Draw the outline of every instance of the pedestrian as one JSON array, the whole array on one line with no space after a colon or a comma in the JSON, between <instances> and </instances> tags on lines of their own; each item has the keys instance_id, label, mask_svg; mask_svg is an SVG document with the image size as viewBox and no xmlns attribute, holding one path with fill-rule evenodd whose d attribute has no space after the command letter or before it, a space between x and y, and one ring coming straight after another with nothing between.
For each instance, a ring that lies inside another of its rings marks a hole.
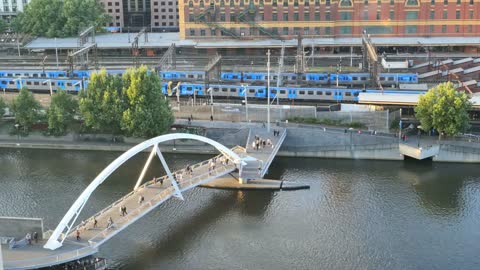
<instances>
[{"instance_id":1,"label":"pedestrian","mask_svg":"<svg viewBox=\"0 0 480 270\"><path fill-rule=\"evenodd\" d=\"M123 210L122 210L125 216L126 215L129 213L127 213L127 209L126 206L123 206Z\"/></svg>"},{"instance_id":2,"label":"pedestrian","mask_svg":"<svg viewBox=\"0 0 480 270\"><path fill-rule=\"evenodd\" d=\"M191 120L189 116L188 119L188 125L191 125Z\"/></svg>"},{"instance_id":3,"label":"pedestrian","mask_svg":"<svg viewBox=\"0 0 480 270\"><path fill-rule=\"evenodd\" d=\"M346 134L347 133L347 129L344 129L344 133Z\"/></svg>"},{"instance_id":4,"label":"pedestrian","mask_svg":"<svg viewBox=\"0 0 480 270\"><path fill-rule=\"evenodd\" d=\"M142 195L140 195L139 200L139 204L142 204L144 201L144 196Z\"/></svg>"},{"instance_id":5,"label":"pedestrian","mask_svg":"<svg viewBox=\"0 0 480 270\"><path fill-rule=\"evenodd\" d=\"M107 229L113 227L114 222L113 221L112 217L109 217L107 225Z\"/></svg>"},{"instance_id":6,"label":"pedestrian","mask_svg":"<svg viewBox=\"0 0 480 270\"><path fill-rule=\"evenodd\" d=\"M264 128L266 127L266 126L264 121L262 124L263 129Z\"/></svg>"},{"instance_id":7,"label":"pedestrian","mask_svg":"<svg viewBox=\"0 0 480 270\"><path fill-rule=\"evenodd\" d=\"M193 115L192 113L190 117L191 121L193 121Z\"/></svg>"},{"instance_id":8,"label":"pedestrian","mask_svg":"<svg viewBox=\"0 0 480 270\"><path fill-rule=\"evenodd\" d=\"M38 233L36 232L33 233L33 238L36 244L37 242L38 244Z\"/></svg>"},{"instance_id":9,"label":"pedestrian","mask_svg":"<svg viewBox=\"0 0 480 270\"><path fill-rule=\"evenodd\" d=\"M76 240L79 241L80 241L80 232L77 228L76 233Z\"/></svg>"},{"instance_id":10,"label":"pedestrian","mask_svg":"<svg viewBox=\"0 0 480 270\"><path fill-rule=\"evenodd\" d=\"M32 244L31 234L29 233L28 232L25 238L27 241L29 246L30 245Z\"/></svg>"},{"instance_id":11,"label":"pedestrian","mask_svg":"<svg viewBox=\"0 0 480 270\"><path fill-rule=\"evenodd\" d=\"M97 228L97 224L98 222L94 216L93 221L93 228Z\"/></svg>"},{"instance_id":12,"label":"pedestrian","mask_svg":"<svg viewBox=\"0 0 480 270\"><path fill-rule=\"evenodd\" d=\"M213 121L213 115L211 115L210 118L211 121Z\"/></svg>"},{"instance_id":13,"label":"pedestrian","mask_svg":"<svg viewBox=\"0 0 480 270\"><path fill-rule=\"evenodd\" d=\"M160 184L163 185L163 178L164 177L160 178Z\"/></svg>"},{"instance_id":14,"label":"pedestrian","mask_svg":"<svg viewBox=\"0 0 480 270\"><path fill-rule=\"evenodd\" d=\"M121 217L122 216L124 216L123 206L120 206L119 209Z\"/></svg>"}]
</instances>

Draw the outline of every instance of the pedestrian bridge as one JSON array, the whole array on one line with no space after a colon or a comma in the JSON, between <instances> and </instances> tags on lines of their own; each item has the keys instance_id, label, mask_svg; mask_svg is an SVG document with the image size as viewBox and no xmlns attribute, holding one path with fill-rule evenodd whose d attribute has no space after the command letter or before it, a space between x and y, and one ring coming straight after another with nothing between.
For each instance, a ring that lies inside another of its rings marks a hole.
<instances>
[{"instance_id":1,"label":"pedestrian bridge","mask_svg":"<svg viewBox=\"0 0 480 270\"><path fill-rule=\"evenodd\" d=\"M3 248L4 269L35 269L41 267L50 266L79 259L97 253L100 246L107 241L172 197L184 200L183 193L188 190L223 176L237 172L239 181L244 184L250 179L258 179L263 177L286 136L286 130L281 128L279 136L270 135L263 130L252 130L250 134L260 134L272 140L272 148L264 147L261 151L257 150L247 153L247 148L237 146L230 149L210 139L200 136L188 134L171 134L157 137L146 141L130 149L115 160L102 171L89 185L74 203L54 231L48 232L45 237L49 237L47 242L41 241L43 249L40 244L17 249L9 249ZM135 155L152 147L149 156L132 191L115 202L88 219L78 222L77 219L88 200L97 187L101 184L120 166ZM221 153L212 158L190 166L191 172L184 169L171 172L159 148L158 143L174 139L191 139L205 142L215 147ZM145 182L144 177L151 162L155 156L159 157L167 175ZM121 215L120 207L126 207L127 215ZM81 239L77 242L76 235L78 230ZM113 225L107 224L111 218ZM247 144L251 142L250 135ZM144 200L140 202L142 196Z\"/></svg>"},{"instance_id":2,"label":"pedestrian bridge","mask_svg":"<svg viewBox=\"0 0 480 270\"><path fill-rule=\"evenodd\" d=\"M402 155L411 157L420 160L431 158L438 155L439 153L440 146L438 144L434 145L423 146L417 145L413 145L404 143L400 143L399 146L399 150Z\"/></svg>"}]
</instances>

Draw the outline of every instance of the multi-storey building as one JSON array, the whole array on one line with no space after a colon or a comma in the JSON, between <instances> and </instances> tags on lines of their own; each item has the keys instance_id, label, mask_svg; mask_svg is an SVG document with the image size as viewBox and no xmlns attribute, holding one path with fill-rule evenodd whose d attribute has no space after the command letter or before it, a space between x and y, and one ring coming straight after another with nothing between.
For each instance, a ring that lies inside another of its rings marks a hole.
<instances>
[{"instance_id":1,"label":"multi-storey building","mask_svg":"<svg viewBox=\"0 0 480 270\"><path fill-rule=\"evenodd\" d=\"M22 12L27 3L31 1L29 0L0 0L0 19L2 19L8 22L14 17L15 17L18 12Z\"/></svg>"},{"instance_id":2,"label":"multi-storey building","mask_svg":"<svg viewBox=\"0 0 480 270\"><path fill-rule=\"evenodd\" d=\"M480 0L180 0L179 4L180 16L180 35L182 39L210 37L261 38L292 38L300 34L306 37L359 37L364 30L377 37L453 37L476 36L480 35Z\"/></svg>"},{"instance_id":3,"label":"multi-storey building","mask_svg":"<svg viewBox=\"0 0 480 270\"><path fill-rule=\"evenodd\" d=\"M112 20L108 26L125 28L126 27L137 30L143 27L147 27L160 30L174 30L178 29L178 4L177 0L99 0L103 5L107 14L111 16Z\"/></svg>"}]
</instances>

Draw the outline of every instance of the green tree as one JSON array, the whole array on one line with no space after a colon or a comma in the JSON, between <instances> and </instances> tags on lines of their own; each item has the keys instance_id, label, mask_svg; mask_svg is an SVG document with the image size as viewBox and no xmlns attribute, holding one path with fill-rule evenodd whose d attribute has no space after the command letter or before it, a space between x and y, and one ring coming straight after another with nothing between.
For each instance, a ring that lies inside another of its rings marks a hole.
<instances>
[{"instance_id":1,"label":"green tree","mask_svg":"<svg viewBox=\"0 0 480 270\"><path fill-rule=\"evenodd\" d=\"M122 126L126 134L141 137L153 137L164 133L169 130L170 126L173 124L174 118L171 110L168 101L161 92L161 84L158 76L153 72L149 72L145 65L137 69L129 69L123 76L123 89L126 100L126 109L123 113Z\"/></svg>"},{"instance_id":2,"label":"green tree","mask_svg":"<svg viewBox=\"0 0 480 270\"><path fill-rule=\"evenodd\" d=\"M20 91L19 95L13 100L12 105L12 109L15 115L15 123L19 125L23 130L24 133L28 133L30 128L39 118L39 112L38 112L41 107L38 101L34 97L32 93L24 86Z\"/></svg>"},{"instance_id":3,"label":"green tree","mask_svg":"<svg viewBox=\"0 0 480 270\"><path fill-rule=\"evenodd\" d=\"M109 132L113 134L119 134L121 131L121 122L124 105L122 95L122 79L117 76L107 74L105 70L103 70L98 73L92 74L86 91L81 91L80 96L79 109L84 121L85 127L96 132Z\"/></svg>"},{"instance_id":4,"label":"green tree","mask_svg":"<svg viewBox=\"0 0 480 270\"><path fill-rule=\"evenodd\" d=\"M440 84L436 87L431 89L424 95L420 96L419 102L415 108L416 117L420 122L423 130L429 130L433 128L437 129L440 135L443 133L449 136L453 136L465 131L469 128L469 119L468 110L472 107L468 97L465 93L456 91L452 83L449 82Z\"/></svg>"},{"instance_id":5,"label":"green tree","mask_svg":"<svg viewBox=\"0 0 480 270\"><path fill-rule=\"evenodd\" d=\"M47 111L48 126L50 133L57 136L66 134L68 125L73 121L75 114L78 109L78 103L72 96L68 94L64 91L59 91L52 96L52 100L50 106Z\"/></svg>"},{"instance_id":6,"label":"green tree","mask_svg":"<svg viewBox=\"0 0 480 270\"><path fill-rule=\"evenodd\" d=\"M56 37L75 36L85 27L93 25L99 30L103 26L109 22L111 18L105 14L102 6L96 0L32 0L26 7L24 12L19 14L12 24L13 28L19 31L39 36Z\"/></svg>"},{"instance_id":7,"label":"green tree","mask_svg":"<svg viewBox=\"0 0 480 270\"><path fill-rule=\"evenodd\" d=\"M6 103L2 97L0 97L0 119L2 118L5 113L5 109L7 108L7 104Z\"/></svg>"},{"instance_id":8,"label":"green tree","mask_svg":"<svg viewBox=\"0 0 480 270\"><path fill-rule=\"evenodd\" d=\"M0 19L0 33L2 33L6 31L7 29L7 23L2 19Z\"/></svg>"}]
</instances>

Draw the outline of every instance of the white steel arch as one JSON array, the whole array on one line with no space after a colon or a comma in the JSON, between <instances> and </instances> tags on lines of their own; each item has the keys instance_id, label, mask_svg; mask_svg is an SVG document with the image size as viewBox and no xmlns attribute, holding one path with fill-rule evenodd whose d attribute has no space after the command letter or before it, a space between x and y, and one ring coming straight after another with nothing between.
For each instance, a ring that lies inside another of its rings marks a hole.
<instances>
[{"instance_id":1,"label":"white steel arch","mask_svg":"<svg viewBox=\"0 0 480 270\"><path fill-rule=\"evenodd\" d=\"M158 144L164 142L179 139L188 139L200 141L211 145L235 163L240 170L242 164L242 160L236 153L219 143L215 141L205 137L197 135L182 133L176 133L174 134L169 134L156 137L143 142L133 147L124 153L107 166L87 187L76 200L57 226L45 245L44 248L54 250L62 246L64 239L63 235L67 236L76 220L89 198L96 188L100 185L119 167L124 163L137 154L152 146L154 147L152 152L157 152L165 166L163 158L158 148ZM172 183L177 191L179 191L174 180ZM166 167L167 172L171 177L168 167ZM181 197L181 193L177 195Z\"/></svg>"}]
</instances>

